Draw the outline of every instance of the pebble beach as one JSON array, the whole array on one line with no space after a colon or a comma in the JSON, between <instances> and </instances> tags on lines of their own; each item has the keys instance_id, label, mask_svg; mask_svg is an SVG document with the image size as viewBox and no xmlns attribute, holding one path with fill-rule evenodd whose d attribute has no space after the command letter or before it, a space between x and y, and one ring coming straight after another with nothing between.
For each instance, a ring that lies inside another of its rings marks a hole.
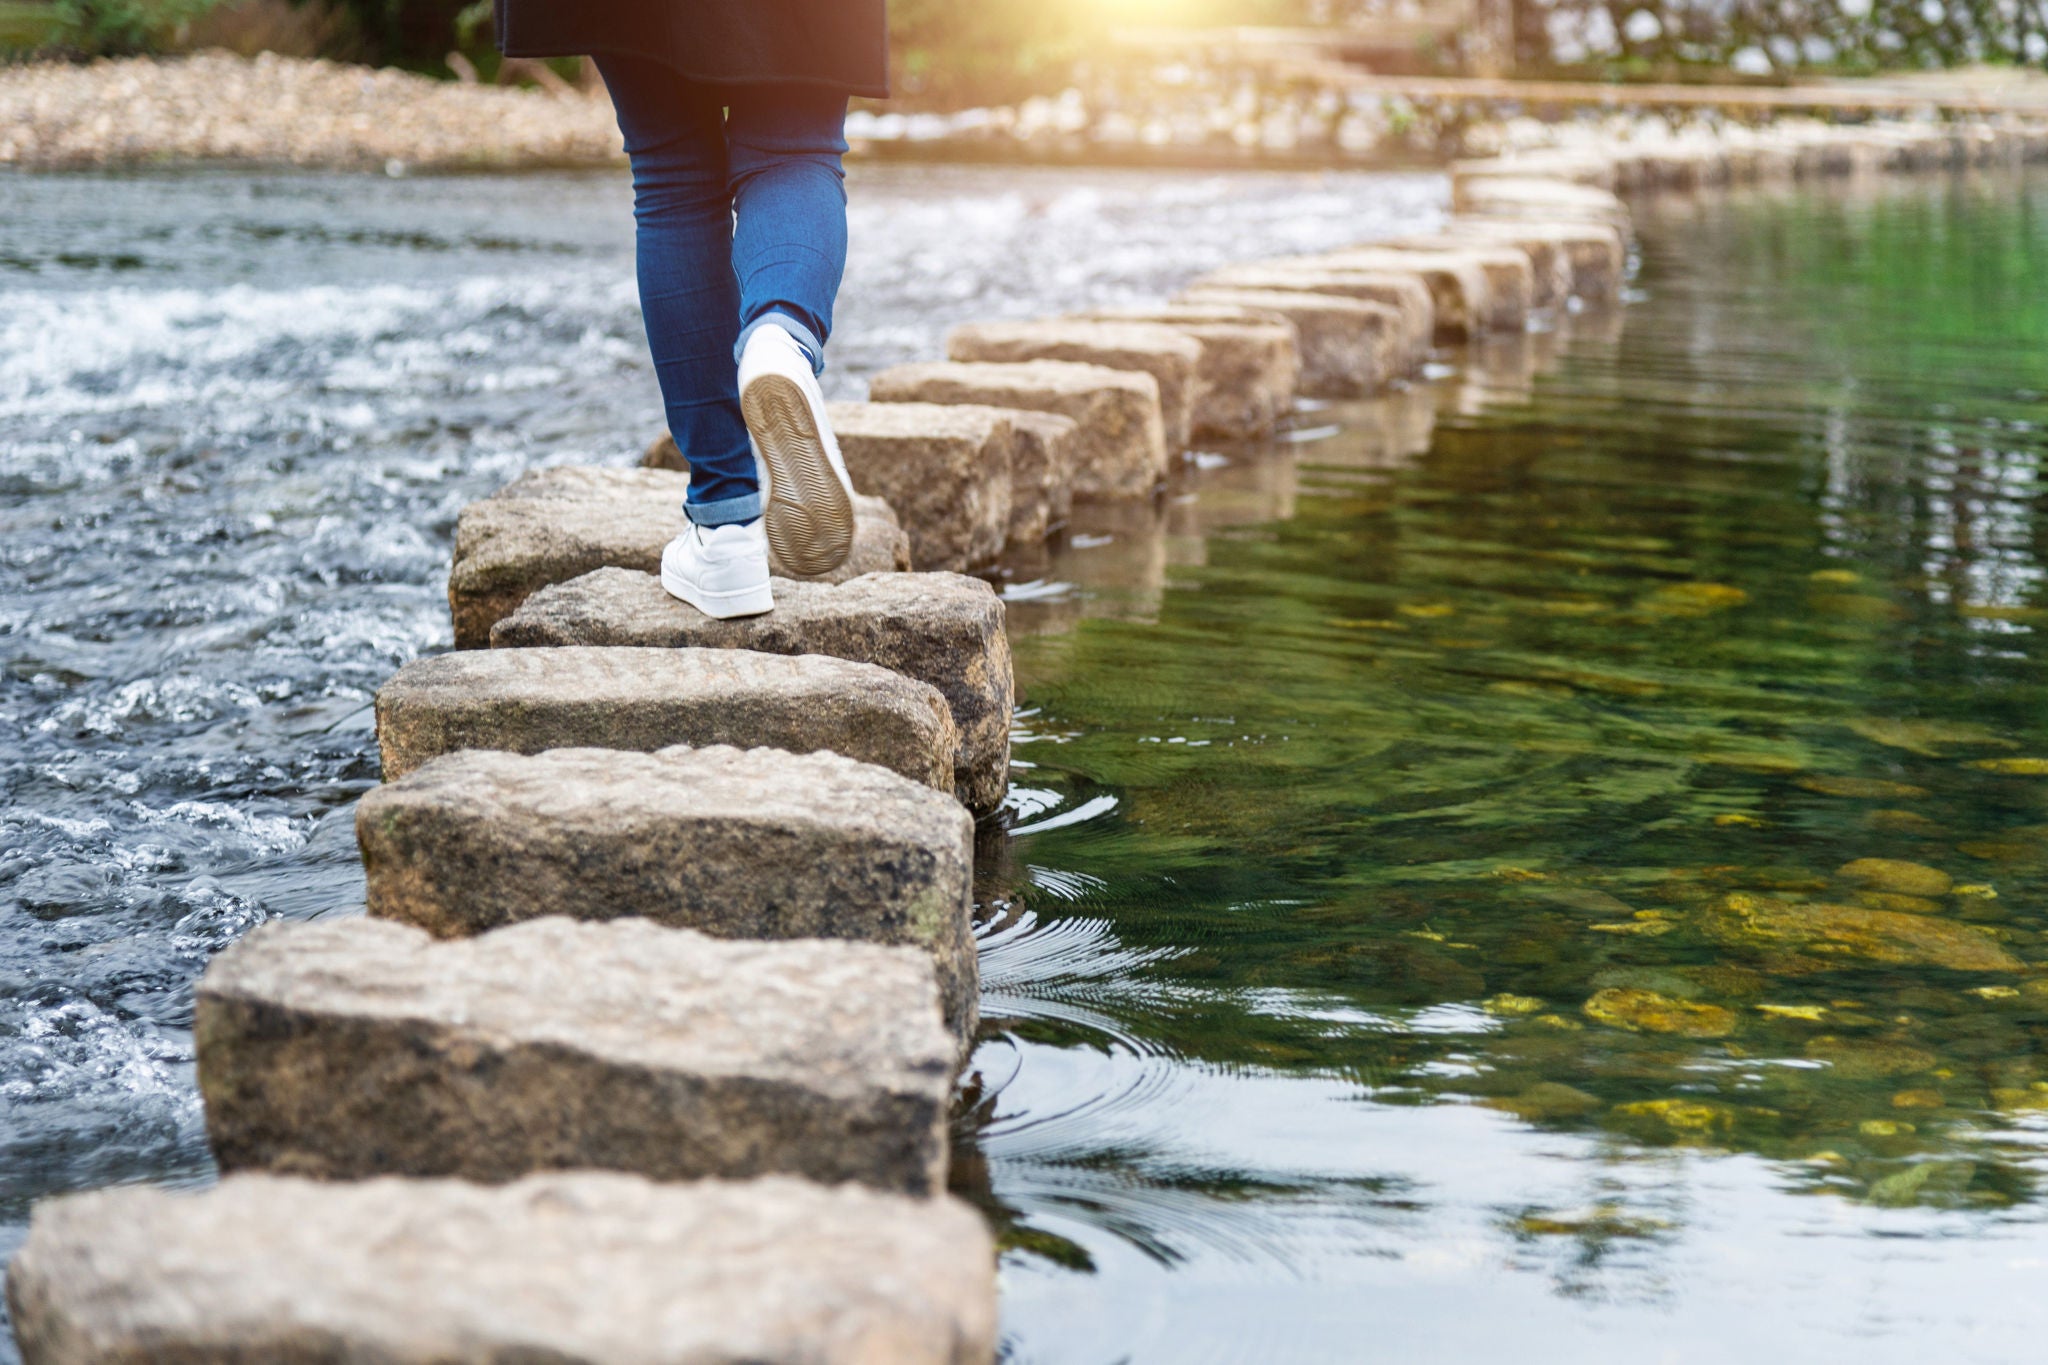
<instances>
[{"instance_id":1,"label":"pebble beach","mask_svg":"<svg viewBox=\"0 0 2048 1365\"><path fill-rule=\"evenodd\" d=\"M204 161L365 170L505 170L609 164L622 158L620 138L607 101L585 95L454 83L399 71L264 55L251 59L212 51L184 58L109 60L89 64L39 63L0 68L0 166L50 170Z\"/></svg>"}]
</instances>

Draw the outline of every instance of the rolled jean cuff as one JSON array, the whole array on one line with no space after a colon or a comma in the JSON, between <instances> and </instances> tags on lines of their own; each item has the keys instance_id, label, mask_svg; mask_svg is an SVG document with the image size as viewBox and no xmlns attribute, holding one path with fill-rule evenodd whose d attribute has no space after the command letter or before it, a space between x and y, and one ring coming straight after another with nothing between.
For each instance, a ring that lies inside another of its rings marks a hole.
<instances>
[{"instance_id":1,"label":"rolled jean cuff","mask_svg":"<svg viewBox=\"0 0 2048 1365\"><path fill-rule=\"evenodd\" d=\"M746 325L741 332L734 350L735 364L739 363L748 342L756 331L764 325L779 325L802 346L811 359L815 375L822 375L825 368L824 343L804 324L786 312L770 310Z\"/></svg>"},{"instance_id":2,"label":"rolled jean cuff","mask_svg":"<svg viewBox=\"0 0 2048 1365\"><path fill-rule=\"evenodd\" d=\"M684 508L687 518L697 526L712 527L750 522L761 517L763 511L762 496L757 492L710 502L686 502Z\"/></svg>"}]
</instances>

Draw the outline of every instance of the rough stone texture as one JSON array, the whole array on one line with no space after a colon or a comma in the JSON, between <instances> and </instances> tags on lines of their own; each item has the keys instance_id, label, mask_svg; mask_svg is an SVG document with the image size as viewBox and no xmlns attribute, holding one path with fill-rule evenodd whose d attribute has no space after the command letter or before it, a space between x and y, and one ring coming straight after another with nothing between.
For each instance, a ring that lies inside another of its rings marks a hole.
<instances>
[{"instance_id":1,"label":"rough stone texture","mask_svg":"<svg viewBox=\"0 0 2048 1365\"><path fill-rule=\"evenodd\" d=\"M1403 375L1421 367L1427 359L1437 331L1433 296L1428 285L1410 265L1395 270L1352 268L1334 270L1317 257L1283 257L1260 263L1230 267L1199 279L1196 288L1308 290L1315 293L1336 295L1386 306L1399 314L1402 346L1393 359Z\"/></svg>"},{"instance_id":2,"label":"rough stone texture","mask_svg":"<svg viewBox=\"0 0 2048 1365\"><path fill-rule=\"evenodd\" d=\"M1080 438L1079 423L1058 413L1023 409L1003 409L1011 423L1014 441L1012 452L1012 514L1008 548L1018 550L1040 545L1050 533L1067 522L1072 508L1074 470Z\"/></svg>"},{"instance_id":3,"label":"rough stone texture","mask_svg":"<svg viewBox=\"0 0 2048 1365\"><path fill-rule=\"evenodd\" d=\"M1529 312L1535 304L1534 264L1527 253L1514 244L1462 242L1438 237L1410 237L1391 244L1404 254L1420 256L1449 270L1469 260L1478 265L1486 280L1486 305L1477 311L1481 330L1514 331L1526 329Z\"/></svg>"},{"instance_id":4,"label":"rough stone texture","mask_svg":"<svg viewBox=\"0 0 2048 1365\"><path fill-rule=\"evenodd\" d=\"M664 470L597 467L558 467L530 472L497 493L463 509L458 522L454 560L448 588L457 648L482 648L492 627L537 589L608 565L657 572L662 550L684 527L683 505L687 474ZM881 499L856 498L856 537L848 562L822 581L841 581L867 573L909 569L909 544L893 513Z\"/></svg>"},{"instance_id":5,"label":"rough stone texture","mask_svg":"<svg viewBox=\"0 0 2048 1365\"><path fill-rule=\"evenodd\" d=\"M945 1190L956 1040L945 1029L931 960L920 949L822 940L735 943L632 919L597 925L550 917L446 944L406 925L357 918L264 925L214 960L198 987L194 1036L209 1136L221 1167L348 1180L388 1174L502 1181L555 1168L617 1170L664 1180L785 1174L930 1196Z\"/></svg>"},{"instance_id":6,"label":"rough stone texture","mask_svg":"<svg viewBox=\"0 0 2048 1365\"><path fill-rule=\"evenodd\" d=\"M1008 538L1012 507L1012 462L1015 439L1011 423L1000 410L932 404L834 403L827 410L855 489L884 499L894 509L910 540L913 569L962 571L994 563Z\"/></svg>"},{"instance_id":7,"label":"rough stone texture","mask_svg":"<svg viewBox=\"0 0 2048 1365\"><path fill-rule=\"evenodd\" d=\"M1373 245L1347 249L1318 258L1336 268L1396 271L1407 269L1420 276L1432 293L1438 341L1461 340L1483 331L1517 329L1526 326L1530 285L1528 259L1512 251L1497 253L1484 248L1432 251L1402 249L1387 245Z\"/></svg>"},{"instance_id":8,"label":"rough stone texture","mask_svg":"<svg viewBox=\"0 0 2048 1365\"><path fill-rule=\"evenodd\" d=\"M1240 307L1283 317L1296 329L1299 369L1298 392L1312 398L1346 398L1371 394L1408 371L1409 341L1397 312L1387 306L1335 293L1316 292L1325 279L1303 273L1267 275L1263 289L1201 284L1179 296L1179 303L1194 307Z\"/></svg>"},{"instance_id":9,"label":"rough stone texture","mask_svg":"<svg viewBox=\"0 0 2048 1365\"><path fill-rule=\"evenodd\" d=\"M197 1195L133 1186L55 1198L40 1205L7 1280L13 1320L26 1365L370 1365L878 1365L989 1365L998 1322L994 1248L978 1214L956 1199L917 1200L851 1185L829 1188L785 1177L673 1185L607 1172L539 1175L508 1185L389 1178L349 1184L245 1173Z\"/></svg>"},{"instance_id":10,"label":"rough stone texture","mask_svg":"<svg viewBox=\"0 0 2048 1365\"><path fill-rule=\"evenodd\" d=\"M973 823L955 801L885 770L833 755L715 747L642 753L567 748L533 756L471 750L444 757L363 796L356 818L371 916L417 925L442 938L467 936L551 914L592 921L637 916L726 938L829 938L922 946L934 956L949 1025L964 1039L975 1022L977 969L970 924Z\"/></svg>"},{"instance_id":11,"label":"rough stone texture","mask_svg":"<svg viewBox=\"0 0 2048 1365\"><path fill-rule=\"evenodd\" d=\"M874 376L869 395L876 402L926 402L1020 408L1053 412L1073 419L1079 428L1075 436L1072 486L1075 497L1104 499L1149 496L1167 475L1168 451L1157 382L1147 373L1065 361L1037 361L1011 364L918 363L895 366Z\"/></svg>"},{"instance_id":12,"label":"rough stone texture","mask_svg":"<svg viewBox=\"0 0 2048 1365\"><path fill-rule=\"evenodd\" d=\"M1626 231L1629 221L1627 209L1612 192L1560 180L1536 178L1493 177L1458 177L1453 180L1453 211L1459 213L1474 212L1600 222Z\"/></svg>"},{"instance_id":13,"label":"rough stone texture","mask_svg":"<svg viewBox=\"0 0 2048 1365\"><path fill-rule=\"evenodd\" d=\"M1528 273L1528 302L1531 309L1554 309L1565 304L1573 293L1573 274L1567 254L1559 244L1540 235L1510 237L1482 230L1463 230L1455 219L1439 233L1401 237L1390 244L1405 250L1462 250L1474 247L1517 252L1523 257ZM1510 271L1498 268L1489 270L1489 279L1497 295Z\"/></svg>"},{"instance_id":14,"label":"rough stone texture","mask_svg":"<svg viewBox=\"0 0 2048 1365\"><path fill-rule=\"evenodd\" d=\"M1039 360L1067 361L1149 373L1158 385L1162 418L1169 453L1187 449L1191 436L1193 411L1200 399L1201 346L1191 338L1167 327L1138 322L1093 322L1074 318L1030 321L975 323L954 328L945 339L948 359L960 362L1018 363Z\"/></svg>"},{"instance_id":15,"label":"rough stone texture","mask_svg":"<svg viewBox=\"0 0 2048 1365\"><path fill-rule=\"evenodd\" d=\"M1570 279L1570 292L1588 301L1606 301L1618 297L1626 276L1626 245L1621 233L1608 225L1590 222L1544 221L1519 218L1498 218L1474 215L1453 219L1447 229L1455 234L1486 237L1513 243L1534 254L1538 245L1546 245L1564 255Z\"/></svg>"},{"instance_id":16,"label":"rough stone texture","mask_svg":"<svg viewBox=\"0 0 2048 1365\"><path fill-rule=\"evenodd\" d=\"M588 747L651 752L676 745L766 747L801 753L825 750L884 767L951 796L960 740L949 707L936 688L879 666L817 655L783 656L740 650L558 648L552 649L465 651L413 661L380 689L375 703L384 779L400 779L434 757L468 748L531 754L557 748Z\"/></svg>"},{"instance_id":17,"label":"rough stone texture","mask_svg":"<svg viewBox=\"0 0 2048 1365\"><path fill-rule=\"evenodd\" d=\"M1495 158L1458 160L1452 163L1450 171L1454 179L1512 178L1516 179L1539 178L1559 179L1610 191L1615 187L1616 169L1614 158L1602 151L1559 148L1542 148L1515 152Z\"/></svg>"},{"instance_id":18,"label":"rough stone texture","mask_svg":"<svg viewBox=\"0 0 2048 1365\"><path fill-rule=\"evenodd\" d=\"M540 592L494 630L492 643L501 647L588 645L743 649L775 654L817 654L875 664L937 687L952 711L960 742L954 794L979 815L997 809L1007 792L1014 683L1002 603L988 583L952 574L883 574L835 585L776 582L777 609L765 616L716 621L666 595L654 576L609 568Z\"/></svg>"},{"instance_id":19,"label":"rough stone texture","mask_svg":"<svg viewBox=\"0 0 2048 1365\"><path fill-rule=\"evenodd\" d=\"M1298 327L1281 315L1225 306L1168 305L1097 310L1081 316L1094 320L1161 324L1195 340L1202 349L1197 374L1199 395L1190 418L1193 436L1230 440L1262 438L1271 434L1279 421L1291 409L1300 381Z\"/></svg>"}]
</instances>

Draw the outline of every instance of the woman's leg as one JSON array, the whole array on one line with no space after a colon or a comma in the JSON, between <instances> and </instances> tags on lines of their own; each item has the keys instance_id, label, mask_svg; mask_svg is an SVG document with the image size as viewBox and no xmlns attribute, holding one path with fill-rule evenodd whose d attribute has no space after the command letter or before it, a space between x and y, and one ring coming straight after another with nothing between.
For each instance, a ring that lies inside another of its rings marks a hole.
<instances>
[{"instance_id":1,"label":"woman's leg","mask_svg":"<svg viewBox=\"0 0 2048 1365\"><path fill-rule=\"evenodd\" d=\"M734 352L740 331L741 297L733 266L732 173L728 163L723 93L696 86L665 65L644 59L606 56L597 60L613 100L634 176L638 277L644 321L672 433L692 469L686 513L703 527L748 522L759 518L763 509L749 439L740 410Z\"/></svg>"},{"instance_id":2,"label":"woman's leg","mask_svg":"<svg viewBox=\"0 0 2048 1365\"><path fill-rule=\"evenodd\" d=\"M798 325L790 331L808 352L815 370L823 369L823 346L831 331L833 307L844 271L848 244L843 164L846 97L802 87L763 87L732 91L726 133L730 183L737 221L731 256L740 291L739 321L743 330L750 330L775 313Z\"/></svg>"}]
</instances>

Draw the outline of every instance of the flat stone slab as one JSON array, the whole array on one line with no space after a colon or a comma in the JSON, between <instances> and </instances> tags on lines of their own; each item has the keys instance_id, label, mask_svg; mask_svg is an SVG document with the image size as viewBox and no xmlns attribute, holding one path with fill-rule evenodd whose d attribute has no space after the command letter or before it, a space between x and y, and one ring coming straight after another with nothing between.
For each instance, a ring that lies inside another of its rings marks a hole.
<instances>
[{"instance_id":1,"label":"flat stone slab","mask_svg":"<svg viewBox=\"0 0 2048 1365\"><path fill-rule=\"evenodd\" d=\"M1043 360L1011 364L940 362L906 364L885 369L871 380L870 397L875 402L922 402L1020 408L1058 413L1076 422L1071 489L1075 497L1101 499L1148 497L1167 475L1168 451L1158 385L1149 373L1067 361Z\"/></svg>"},{"instance_id":2,"label":"flat stone slab","mask_svg":"<svg viewBox=\"0 0 2048 1365\"><path fill-rule=\"evenodd\" d=\"M1133 321L1100 322L1081 319L1048 319L1027 321L973 323L954 328L946 337L947 359L959 362L1019 363L1040 360L1067 361L1149 373L1157 383L1168 452L1186 450L1191 439L1193 410L1200 398L1200 343L1168 327Z\"/></svg>"},{"instance_id":3,"label":"flat stone slab","mask_svg":"<svg viewBox=\"0 0 2048 1365\"><path fill-rule=\"evenodd\" d=\"M1196 341L1202 350L1197 370L1197 395L1190 418L1192 436L1231 440L1258 439L1272 434L1280 418L1290 412L1300 379L1298 327L1281 315L1231 307L1165 304L1093 311L1080 316L1090 320L1150 323L1165 326Z\"/></svg>"},{"instance_id":4,"label":"flat stone slab","mask_svg":"<svg viewBox=\"0 0 2048 1365\"><path fill-rule=\"evenodd\" d=\"M1486 248L1452 251L1428 251L1373 245L1346 249L1317 258L1332 268L1411 272L1419 276L1431 291L1438 341L1462 340L1483 331L1520 329L1526 325L1531 273L1525 256L1489 258ZM1498 268L1509 271L1506 293L1500 292Z\"/></svg>"},{"instance_id":5,"label":"flat stone slab","mask_svg":"<svg viewBox=\"0 0 2048 1365\"><path fill-rule=\"evenodd\" d=\"M134 1185L43 1201L8 1276L8 1298L25 1365L110 1365L114 1362L247 1365L259 1362L376 1362L383 1365L538 1362L587 1365L989 1365L995 1350L997 1298L993 1244L978 1214L954 1198L912 1199L851 1185L829 1188L788 1178L669 1185L611 1172L539 1175L508 1185L389 1178L349 1184L245 1173L197 1195Z\"/></svg>"},{"instance_id":6,"label":"flat stone slab","mask_svg":"<svg viewBox=\"0 0 2048 1365\"><path fill-rule=\"evenodd\" d=\"M402 778L433 758L468 748L530 754L571 746L653 752L674 745L764 747L803 753L825 750L884 767L951 796L960 743L950 709L936 688L876 665L816 655L771 655L741 649L575 648L465 651L412 661L379 690L376 700L377 733L385 780Z\"/></svg>"},{"instance_id":7,"label":"flat stone slab","mask_svg":"<svg viewBox=\"0 0 2048 1365\"><path fill-rule=\"evenodd\" d=\"M975 1023L977 966L970 926L973 823L959 803L891 772L833 754L718 747L641 753L567 748L531 756L479 750L451 754L364 795L355 821L372 917L415 925L441 938L465 937L553 914L594 922L634 916L727 938L780 939L826 938L923 947L935 961L948 1024L964 1040Z\"/></svg>"},{"instance_id":8,"label":"flat stone slab","mask_svg":"<svg viewBox=\"0 0 2048 1365\"><path fill-rule=\"evenodd\" d=\"M731 942L635 919L590 924L551 917L448 943L410 926L358 918L264 925L213 960L197 988L195 1036L208 1131L220 1167L353 1180L378 1175L445 1176L493 1182L559 1169L616 1170L665 1181L789 1174L829 1184L850 1181L919 1196L944 1192L957 1042L944 1025L932 961L921 949L839 941Z\"/></svg>"},{"instance_id":9,"label":"flat stone slab","mask_svg":"<svg viewBox=\"0 0 2048 1365\"><path fill-rule=\"evenodd\" d=\"M608 565L657 572L663 547L683 529L687 474L657 469L571 466L532 471L497 493L463 509L458 524L449 595L457 648L482 648L488 643L490 628L537 589ZM847 563L821 581L841 581L867 573L909 569L909 542L886 503L876 498L856 498L856 538Z\"/></svg>"},{"instance_id":10,"label":"flat stone slab","mask_svg":"<svg viewBox=\"0 0 2048 1365\"><path fill-rule=\"evenodd\" d=\"M1455 237L1466 236L1510 242L1531 254L1533 263L1539 251L1546 248L1562 254L1569 279L1569 292L1585 300L1604 301L1618 297L1626 276L1626 243L1621 233L1608 225L1591 222L1550 221L1463 215L1450 221L1445 230Z\"/></svg>"},{"instance_id":11,"label":"flat stone slab","mask_svg":"<svg viewBox=\"0 0 2048 1365\"><path fill-rule=\"evenodd\" d=\"M1388 244L1403 250L1442 251L1480 250L1489 253L1481 262L1486 265L1493 298L1498 301L1502 290L1525 286L1527 309L1554 309L1565 304L1572 294L1573 277L1569 260L1559 244L1540 236L1505 237L1483 232L1460 231L1455 219L1439 233L1404 236ZM1510 253L1496 258L1493 253Z\"/></svg>"},{"instance_id":12,"label":"flat stone slab","mask_svg":"<svg viewBox=\"0 0 2048 1365\"><path fill-rule=\"evenodd\" d=\"M1399 315L1391 307L1336 293L1312 292L1320 280L1305 274L1273 274L1263 277L1269 287L1257 288L1200 284L1179 296L1178 302L1191 307L1237 307L1282 318L1295 328L1299 361L1298 392L1312 398L1353 398L1376 392L1409 370L1406 358L1411 345Z\"/></svg>"},{"instance_id":13,"label":"flat stone slab","mask_svg":"<svg viewBox=\"0 0 2048 1365\"><path fill-rule=\"evenodd\" d=\"M913 569L961 571L993 564L1008 540L1012 510L1012 461L1016 439L1012 423L1000 409L935 404L835 403L827 410L852 482L859 491L881 497L891 505L909 537Z\"/></svg>"},{"instance_id":14,"label":"flat stone slab","mask_svg":"<svg viewBox=\"0 0 2048 1365\"><path fill-rule=\"evenodd\" d=\"M1625 231L1630 223L1627 209L1612 192L1563 180L1529 177L1457 177L1453 183L1452 207L1455 213L1484 213L1601 222Z\"/></svg>"},{"instance_id":15,"label":"flat stone slab","mask_svg":"<svg viewBox=\"0 0 2048 1365\"><path fill-rule=\"evenodd\" d=\"M1399 348L1394 357L1400 375L1422 367L1438 334L1434 297L1428 283L1410 266L1392 269L1350 267L1335 269L1319 257L1283 257L1225 268L1200 278L1193 287L1204 290L1219 288L1302 291L1333 295L1379 304L1394 310L1399 319Z\"/></svg>"},{"instance_id":16,"label":"flat stone slab","mask_svg":"<svg viewBox=\"0 0 2048 1365\"><path fill-rule=\"evenodd\" d=\"M978 815L996 810L1007 793L1014 684L1002 603L988 583L954 574L877 574L835 586L775 580L776 610L761 616L719 622L666 595L653 575L608 568L537 593L493 630L492 643L500 647L573 646L738 649L785 655L816 654L878 665L938 688L951 710L961 746L955 772L955 795Z\"/></svg>"}]
</instances>

